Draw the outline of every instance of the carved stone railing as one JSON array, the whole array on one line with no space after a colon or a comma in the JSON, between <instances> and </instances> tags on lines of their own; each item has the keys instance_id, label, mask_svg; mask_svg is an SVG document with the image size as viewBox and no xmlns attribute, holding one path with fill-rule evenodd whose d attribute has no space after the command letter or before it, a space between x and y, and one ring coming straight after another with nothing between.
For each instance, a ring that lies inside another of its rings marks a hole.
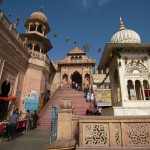
<instances>
[{"instance_id":1,"label":"carved stone railing","mask_svg":"<svg viewBox=\"0 0 150 150\"><path fill-rule=\"evenodd\" d=\"M134 149L138 147L138 148L143 149L149 149L150 147L150 117L144 116L136 116L128 117L124 116L120 117L120 116L116 117L108 116L102 117L104 116L85 116L79 118L79 144L76 149L99 149L103 148L108 149L116 149L121 148L128 149Z\"/></svg>"},{"instance_id":2,"label":"carved stone railing","mask_svg":"<svg viewBox=\"0 0 150 150\"><path fill-rule=\"evenodd\" d=\"M30 51L30 57L36 59L41 60L48 64L50 64L50 60L46 54L41 53L34 51Z\"/></svg>"}]
</instances>

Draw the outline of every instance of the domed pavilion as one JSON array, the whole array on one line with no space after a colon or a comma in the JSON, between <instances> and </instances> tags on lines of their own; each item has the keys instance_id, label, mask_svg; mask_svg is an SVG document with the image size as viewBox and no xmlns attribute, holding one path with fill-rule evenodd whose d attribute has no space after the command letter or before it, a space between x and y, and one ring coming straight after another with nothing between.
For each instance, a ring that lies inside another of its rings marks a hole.
<instances>
[{"instance_id":1,"label":"domed pavilion","mask_svg":"<svg viewBox=\"0 0 150 150\"><path fill-rule=\"evenodd\" d=\"M109 72L111 84L112 105L113 107L109 109L109 115L121 116L126 115L150 115L150 66L150 54L149 52L150 48L150 44L145 43L141 43L141 41L140 37L136 32L132 30L126 29L123 23L122 19L120 19L120 26L119 31L112 36L110 43L107 43L106 45L100 61L99 67L105 67L109 68ZM105 115L105 109L102 114Z\"/></svg>"}]
</instances>

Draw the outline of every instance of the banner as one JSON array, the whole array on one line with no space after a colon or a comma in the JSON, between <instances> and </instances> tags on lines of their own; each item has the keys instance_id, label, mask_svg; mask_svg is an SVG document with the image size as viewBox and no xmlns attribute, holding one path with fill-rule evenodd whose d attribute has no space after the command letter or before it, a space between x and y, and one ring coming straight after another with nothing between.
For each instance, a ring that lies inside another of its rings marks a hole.
<instances>
[{"instance_id":1,"label":"banner","mask_svg":"<svg viewBox=\"0 0 150 150\"><path fill-rule=\"evenodd\" d=\"M34 92L30 92L32 93L30 94L26 97L25 109L28 110L32 110L30 111L37 110L38 110L39 96L37 96Z\"/></svg>"}]
</instances>

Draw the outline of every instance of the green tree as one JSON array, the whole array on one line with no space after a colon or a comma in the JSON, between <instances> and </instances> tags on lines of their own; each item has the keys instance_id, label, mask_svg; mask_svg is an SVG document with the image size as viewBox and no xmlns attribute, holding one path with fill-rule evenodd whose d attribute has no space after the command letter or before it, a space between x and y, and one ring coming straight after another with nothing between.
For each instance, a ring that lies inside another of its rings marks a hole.
<instances>
[{"instance_id":1,"label":"green tree","mask_svg":"<svg viewBox=\"0 0 150 150\"><path fill-rule=\"evenodd\" d=\"M0 4L4 3L3 2L3 0L0 0Z\"/></svg>"},{"instance_id":2,"label":"green tree","mask_svg":"<svg viewBox=\"0 0 150 150\"><path fill-rule=\"evenodd\" d=\"M89 52L90 48L90 45L86 43L83 45L84 51L85 52Z\"/></svg>"},{"instance_id":3,"label":"green tree","mask_svg":"<svg viewBox=\"0 0 150 150\"><path fill-rule=\"evenodd\" d=\"M77 46L77 42L78 41L74 40L74 45Z\"/></svg>"},{"instance_id":4,"label":"green tree","mask_svg":"<svg viewBox=\"0 0 150 150\"><path fill-rule=\"evenodd\" d=\"M56 32L53 33L54 38L56 38L58 35L58 33Z\"/></svg>"},{"instance_id":5,"label":"green tree","mask_svg":"<svg viewBox=\"0 0 150 150\"><path fill-rule=\"evenodd\" d=\"M98 48L98 53L102 52L101 51L101 48Z\"/></svg>"},{"instance_id":6,"label":"green tree","mask_svg":"<svg viewBox=\"0 0 150 150\"><path fill-rule=\"evenodd\" d=\"M66 42L69 42L70 39L68 38L66 38Z\"/></svg>"}]
</instances>

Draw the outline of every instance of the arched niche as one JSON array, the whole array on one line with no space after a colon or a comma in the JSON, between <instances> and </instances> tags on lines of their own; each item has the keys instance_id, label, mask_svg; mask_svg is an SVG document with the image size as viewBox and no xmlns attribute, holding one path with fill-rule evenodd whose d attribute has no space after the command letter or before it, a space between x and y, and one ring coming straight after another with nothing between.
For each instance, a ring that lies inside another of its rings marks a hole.
<instances>
[{"instance_id":1,"label":"arched niche","mask_svg":"<svg viewBox=\"0 0 150 150\"><path fill-rule=\"evenodd\" d=\"M62 78L62 83L63 85L67 85L68 83L68 75L65 73Z\"/></svg>"}]
</instances>

